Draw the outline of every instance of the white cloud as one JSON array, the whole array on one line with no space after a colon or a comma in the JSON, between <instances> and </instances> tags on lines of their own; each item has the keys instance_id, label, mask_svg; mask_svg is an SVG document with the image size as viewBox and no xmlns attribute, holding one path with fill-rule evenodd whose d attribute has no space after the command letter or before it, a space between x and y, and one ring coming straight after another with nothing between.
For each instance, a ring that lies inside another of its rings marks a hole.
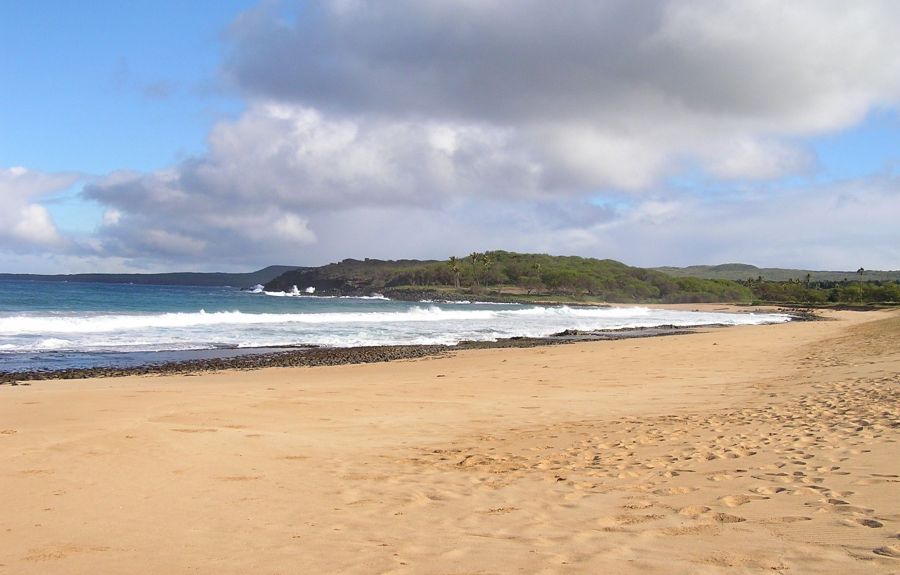
<instances>
[{"instance_id":1,"label":"white cloud","mask_svg":"<svg viewBox=\"0 0 900 575\"><path fill-rule=\"evenodd\" d=\"M900 229L896 224L896 214L900 213L900 179L891 176L781 191L776 196L759 194L737 195L729 198L691 197L640 202L612 222L580 229L591 233L594 243L583 241L584 250L589 254L594 250L636 265L686 265L704 263L744 262L764 266L854 270L861 266L874 269L897 269L900 258Z\"/></svg>"},{"instance_id":2,"label":"white cloud","mask_svg":"<svg viewBox=\"0 0 900 575\"><path fill-rule=\"evenodd\" d=\"M778 198L755 194L716 198L692 196L643 198L612 209L568 201L526 200L514 203L492 198L470 198L442 210L388 206L381 208L361 207L317 213L308 224L317 232L318 242L301 251L307 258L300 263L323 263L348 257L413 258L445 257L489 249L498 249L611 258L640 266L708 264L743 262L755 265L827 269L896 269L900 258L900 232L894 222L900 210L900 180L889 178L873 179L783 191Z\"/></svg>"},{"instance_id":3,"label":"white cloud","mask_svg":"<svg viewBox=\"0 0 900 575\"><path fill-rule=\"evenodd\" d=\"M732 261L807 266L851 265L868 251L865 267L890 266L897 261L898 234L880 218L896 209L897 181L888 179L784 192L769 184L783 177L813 174L818 161L801 139L851 128L874 109L895 107L900 99L900 4L892 1L840 2L829 0L778 2L575 0L561 5L535 0L520 3L399 0L388 3L335 1L307 4L297 22L287 22L267 3L237 19L230 33L231 51L223 70L247 99L247 108L237 119L221 121L209 133L207 153L155 173L116 172L89 184L82 195L105 208L101 229L78 245L87 254L146 265L316 263L346 257L432 257L496 247L611 257L642 264ZM42 187L31 183L27 193L8 193L17 198L4 229L21 247L65 243L36 199ZM667 178L695 168L719 190L723 181L742 181L746 196L696 197L666 186ZM618 207L597 207L590 200L599 196L624 198ZM3 185L30 174L7 171Z\"/></svg>"},{"instance_id":4,"label":"white cloud","mask_svg":"<svg viewBox=\"0 0 900 575\"><path fill-rule=\"evenodd\" d=\"M288 24L266 6L233 25L234 48L225 70L252 99L276 100L328 112L330 118L353 116L440 121L505 132L505 146L528 151L541 166L580 184L638 189L651 187L686 159L698 162L718 178L765 179L809 169L811 159L791 139L844 129L856 124L874 107L895 105L900 97L900 38L893 29L900 18L900 4L891 1L841 2L827 0L730 2L707 0L641 2L574 0L562 6L536 0L515 3L399 0L388 4L324 2L304 11L296 23Z\"/></svg>"},{"instance_id":5,"label":"white cloud","mask_svg":"<svg viewBox=\"0 0 900 575\"><path fill-rule=\"evenodd\" d=\"M272 225L278 237L283 238L288 241L293 243L294 246L303 246L316 242L316 236L308 227L308 220L293 214L285 214L273 221Z\"/></svg>"},{"instance_id":6,"label":"white cloud","mask_svg":"<svg viewBox=\"0 0 900 575\"><path fill-rule=\"evenodd\" d=\"M706 165L708 172L715 177L728 180L755 180L776 179L785 175L810 173L815 164L815 160L811 154L800 149L776 142L766 142L760 139L741 138L730 142L723 142L719 148L709 150L706 154L708 158Z\"/></svg>"},{"instance_id":7,"label":"white cloud","mask_svg":"<svg viewBox=\"0 0 900 575\"><path fill-rule=\"evenodd\" d=\"M120 222L122 217L122 213L118 210L110 208L105 210L103 214L102 220L103 226L115 226Z\"/></svg>"},{"instance_id":8,"label":"white cloud","mask_svg":"<svg viewBox=\"0 0 900 575\"><path fill-rule=\"evenodd\" d=\"M141 247L152 253L161 254L172 257L187 256L197 257L203 255L208 244L205 240L199 239L182 234L161 229L149 229L145 228L140 230L137 236Z\"/></svg>"},{"instance_id":9,"label":"white cloud","mask_svg":"<svg viewBox=\"0 0 900 575\"><path fill-rule=\"evenodd\" d=\"M209 156L189 160L173 169L150 174L114 173L85 187L84 196L107 207L100 233L102 250L111 255L178 257L233 257L250 252L257 258L276 257L288 246L308 245L317 242L317 231L309 226L321 213L367 207L424 207L438 211L464 197L533 197L545 193L540 166L532 162L525 151L509 146L507 133L476 126L426 122L395 122L364 118L331 118L317 111L294 105L261 103L251 107L239 120L218 123L211 133Z\"/></svg>"},{"instance_id":10,"label":"white cloud","mask_svg":"<svg viewBox=\"0 0 900 575\"><path fill-rule=\"evenodd\" d=\"M0 168L0 199L4 208L0 211L0 240L3 240L3 251L22 252L52 248L61 249L66 246L67 240L61 236L47 210L36 201L41 198L63 190L76 182L79 176L75 174L48 174L32 171L22 167Z\"/></svg>"},{"instance_id":11,"label":"white cloud","mask_svg":"<svg viewBox=\"0 0 900 575\"><path fill-rule=\"evenodd\" d=\"M15 222L11 229L11 235L16 239L32 244L51 246L60 243L62 240L45 207L35 204L25 204L20 207L17 213L13 212Z\"/></svg>"}]
</instances>

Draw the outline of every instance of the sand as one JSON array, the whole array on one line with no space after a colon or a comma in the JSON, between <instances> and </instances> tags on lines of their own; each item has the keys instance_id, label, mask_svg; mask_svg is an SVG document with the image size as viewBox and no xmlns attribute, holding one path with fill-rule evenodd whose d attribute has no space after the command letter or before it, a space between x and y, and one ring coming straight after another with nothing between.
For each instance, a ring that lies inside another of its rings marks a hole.
<instances>
[{"instance_id":1,"label":"sand","mask_svg":"<svg viewBox=\"0 0 900 575\"><path fill-rule=\"evenodd\" d=\"M900 573L900 314L893 312L831 312L832 321L714 329L686 336L576 344L529 349L472 350L448 357L355 366L274 369L210 374L35 382L30 386L0 387L0 573L443 573Z\"/></svg>"}]
</instances>

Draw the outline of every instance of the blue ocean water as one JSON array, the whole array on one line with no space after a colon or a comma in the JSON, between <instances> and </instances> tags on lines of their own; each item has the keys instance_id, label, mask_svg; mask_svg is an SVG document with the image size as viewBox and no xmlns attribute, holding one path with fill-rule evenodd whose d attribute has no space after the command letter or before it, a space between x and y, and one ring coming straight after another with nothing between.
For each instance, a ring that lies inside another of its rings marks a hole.
<instances>
[{"instance_id":1,"label":"blue ocean water","mask_svg":"<svg viewBox=\"0 0 900 575\"><path fill-rule=\"evenodd\" d=\"M465 302L440 303L395 301L376 296L365 298L336 298L242 290L228 287L200 287L32 281L0 281L0 371L136 364L201 356L246 353L264 348L312 345L343 347L369 345L422 344L455 344L466 339L480 341L517 336L545 336L567 329L609 329L663 325L752 324L789 321L784 314L739 314L662 310L643 307L594 308Z\"/></svg>"}]
</instances>

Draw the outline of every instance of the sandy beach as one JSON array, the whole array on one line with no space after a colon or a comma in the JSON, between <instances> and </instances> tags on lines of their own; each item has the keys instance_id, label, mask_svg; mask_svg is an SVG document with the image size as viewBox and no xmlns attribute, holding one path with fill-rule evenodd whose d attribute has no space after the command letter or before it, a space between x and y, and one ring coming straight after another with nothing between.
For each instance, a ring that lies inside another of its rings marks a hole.
<instances>
[{"instance_id":1,"label":"sandy beach","mask_svg":"<svg viewBox=\"0 0 900 575\"><path fill-rule=\"evenodd\" d=\"M469 350L442 357L377 364L41 382L0 390L0 574L113 573L435 573L897 573L900 566L900 312L825 312L831 321L710 329L686 336L570 344L527 349Z\"/></svg>"}]
</instances>

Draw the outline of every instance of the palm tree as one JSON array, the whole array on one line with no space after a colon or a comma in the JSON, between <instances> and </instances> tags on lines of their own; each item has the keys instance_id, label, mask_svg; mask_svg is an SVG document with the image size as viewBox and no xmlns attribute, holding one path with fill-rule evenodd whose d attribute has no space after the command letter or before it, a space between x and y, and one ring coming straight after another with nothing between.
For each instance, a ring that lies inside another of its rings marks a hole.
<instances>
[{"instance_id":1,"label":"palm tree","mask_svg":"<svg viewBox=\"0 0 900 575\"><path fill-rule=\"evenodd\" d=\"M477 265L480 260L482 256L477 252L472 252L469 256L473 269L473 276L475 285L479 286L478 274L478 270Z\"/></svg>"},{"instance_id":2,"label":"palm tree","mask_svg":"<svg viewBox=\"0 0 900 575\"><path fill-rule=\"evenodd\" d=\"M455 286L458 290L460 287L460 270L461 272L459 261L456 256L451 256L448 261L448 265L450 269L454 275Z\"/></svg>"},{"instance_id":3,"label":"palm tree","mask_svg":"<svg viewBox=\"0 0 900 575\"><path fill-rule=\"evenodd\" d=\"M484 271L484 277L486 285L489 278L487 273L493 265L494 263L492 259L488 253L486 253L481 256L481 264Z\"/></svg>"}]
</instances>

